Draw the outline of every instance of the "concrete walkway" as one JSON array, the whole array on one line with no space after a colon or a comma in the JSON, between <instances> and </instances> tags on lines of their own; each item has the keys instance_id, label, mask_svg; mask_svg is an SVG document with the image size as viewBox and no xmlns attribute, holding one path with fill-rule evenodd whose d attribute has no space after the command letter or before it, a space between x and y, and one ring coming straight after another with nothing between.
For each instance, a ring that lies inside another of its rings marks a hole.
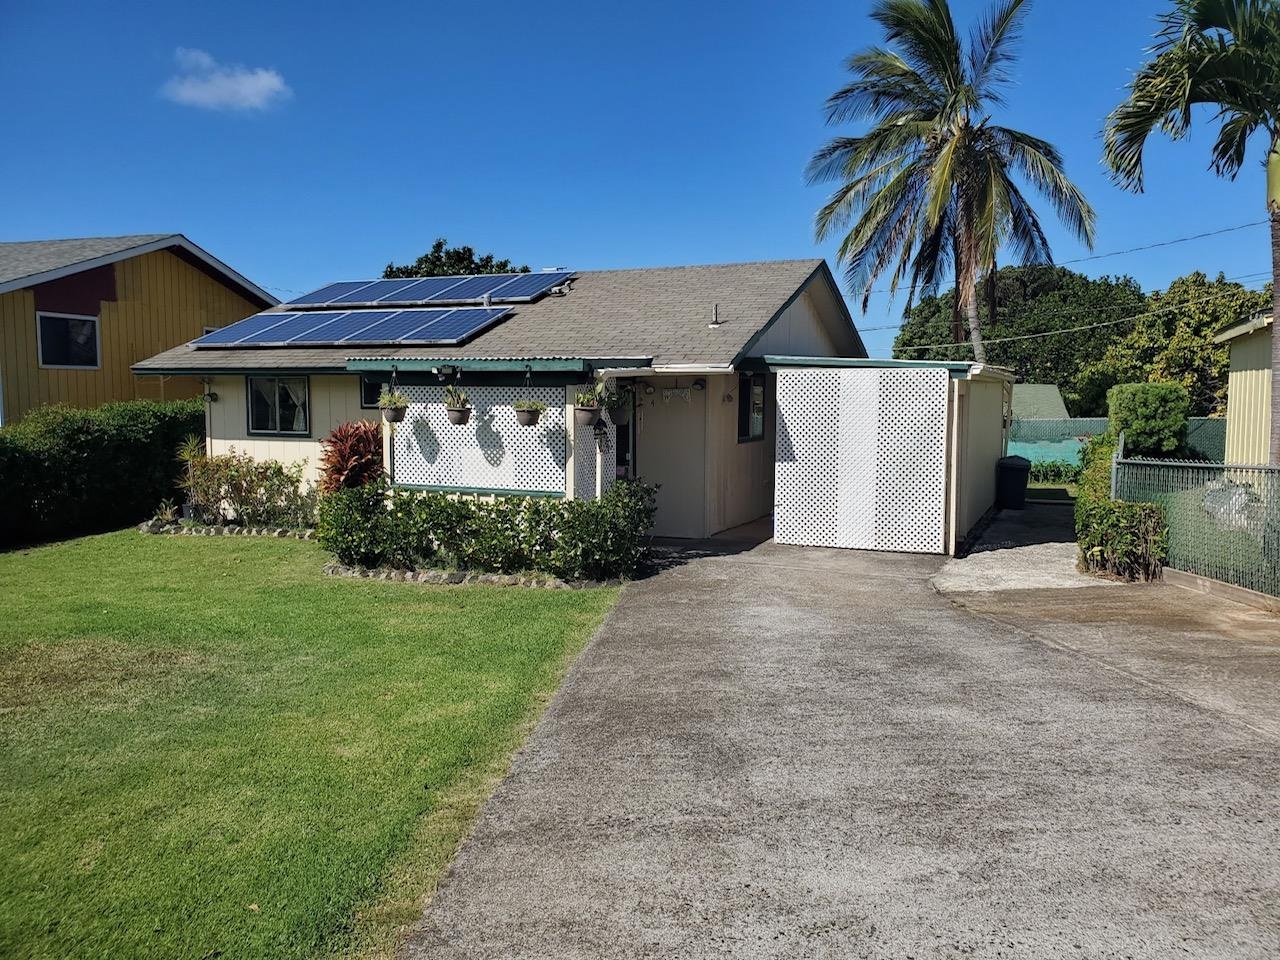
<instances>
[{"instance_id":1,"label":"concrete walkway","mask_svg":"<svg viewBox=\"0 0 1280 960\"><path fill-rule=\"evenodd\" d=\"M1231 622L1205 597L1180 610L1182 632L1215 642L1217 657L1249 649L1259 695L1216 706L1190 682L1213 667L1200 659L1199 643L1174 645L1163 674L1138 659L1111 663L1145 610L1159 611L1175 587L1043 591L1026 618L994 592L941 597L930 585L941 559L781 547L769 544L701 557L630 587L578 663L482 816L405 950L406 956L439 958L822 957L1275 957L1280 949L1280 637L1274 621ZM1041 631L1050 627L1080 639L1049 599L1070 596L1078 609L1103 596L1130 597L1127 620L1093 622L1076 649Z\"/></svg>"}]
</instances>

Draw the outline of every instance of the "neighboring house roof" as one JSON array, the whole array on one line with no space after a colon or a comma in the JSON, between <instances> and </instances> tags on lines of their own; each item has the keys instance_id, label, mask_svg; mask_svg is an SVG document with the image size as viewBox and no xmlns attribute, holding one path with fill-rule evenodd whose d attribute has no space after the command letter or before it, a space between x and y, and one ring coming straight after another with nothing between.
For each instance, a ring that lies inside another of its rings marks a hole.
<instances>
[{"instance_id":1,"label":"neighboring house roof","mask_svg":"<svg viewBox=\"0 0 1280 960\"><path fill-rule=\"evenodd\" d=\"M1013 416L1018 419L1070 418L1058 386L1051 384L1018 383L1013 386L1012 405Z\"/></svg>"},{"instance_id":2,"label":"neighboring house roof","mask_svg":"<svg viewBox=\"0 0 1280 960\"><path fill-rule=\"evenodd\" d=\"M26 288L84 271L159 250L173 250L203 270L244 293L249 299L267 307L279 304L276 298L180 234L146 234L109 237L97 237L32 241L0 242L0 293Z\"/></svg>"},{"instance_id":3,"label":"neighboring house roof","mask_svg":"<svg viewBox=\"0 0 1280 960\"><path fill-rule=\"evenodd\" d=\"M324 371L348 369L347 362L373 358L390 361L552 358L649 358L654 367L701 367L730 369L746 356L765 331L805 290L813 291L838 343L843 338L850 352L866 353L828 266L820 259L721 265L576 272L571 291L565 296L550 295L530 304L517 304L507 318L462 346L357 346L195 348L186 344L134 365L136 373L208 373L282 369ZM720 325L709 326L718 304Z\"/></svg>"},{"instance_id":4,"label":"neighboring house roof","mask_svg":"<svg viewBox=\"0 0 1280 960\"><path fill-rule=\"evenodd\" d=\"M1228 327L1214 337L1214 343L1221 344L1260 331L1271 325L1273 319L1270 314L1264 312L1255 315L1249 319Z\"/></svg>"}]
</instances>

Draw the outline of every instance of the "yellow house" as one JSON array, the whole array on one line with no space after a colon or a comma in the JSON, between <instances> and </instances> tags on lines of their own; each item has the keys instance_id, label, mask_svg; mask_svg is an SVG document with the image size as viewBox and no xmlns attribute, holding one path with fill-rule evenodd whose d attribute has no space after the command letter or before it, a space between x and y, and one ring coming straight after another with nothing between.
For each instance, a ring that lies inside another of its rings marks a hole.
<instances>
[{"instance_id":1,"label":"yellow house","mask_svg":"<svg viewBox=\"0 0 1280 960\"><path fill-rule=\"evenodd\" d=\"M178 233L0 243L0 425L14 423L35 407L58 402L89 408L120 399L192 397L203 392L198 377L161 378L137 377L130 368L134 363L279 303L277 299Z\"/></svg>"},{"instance_id":2,"label":"yellow house","mask_svg":"<svg viewBox=\"0 0 1280 960\"><path fill-rule=\"evenodd\" d=\"M1272 316L1260 313L1249 320L1226 329L1215 338L1215 343L1229 343L1230 357L1228 388L1226 462L1236 464L1267 464L1269 456L1271 381Z\"/></svg>"}]
</instances>

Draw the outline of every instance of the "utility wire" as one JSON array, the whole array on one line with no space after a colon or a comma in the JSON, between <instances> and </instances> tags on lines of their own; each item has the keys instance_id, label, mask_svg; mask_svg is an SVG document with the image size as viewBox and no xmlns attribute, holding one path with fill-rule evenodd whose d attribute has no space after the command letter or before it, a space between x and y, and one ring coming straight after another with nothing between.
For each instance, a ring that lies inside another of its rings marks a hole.
<instances>
[{"instance_id":1,"label":"utility wire","mask_svg":"<svg viewBox=\"0 0 1280 960\"><path fill-rule=\"evenodd\" d=\"M1227 296L1237 295L1237 291L1223 291L1216 294L1184 301L1172 305L1138 313L1117 319L1034 333L995 338L983 338L984 345L1041 338L1115 325L1176 310L1193 304L1207 302ZM896 347L895 350L922 350L943 349L959 347L971 347L972 343L968 341L958 343L952 342L929 345Z\"/></svg>"},{"instance_id":2,"label":"utility wire","mask_svg":"<svg viewBox=\"0 0 1280 960\"><path fill-rule=\"evenodd\" d=\"M1266 270L1253 273L1224 278L1228 282L1246 282L1265 278L1269 279L1272 275L1272 271ZM858 326L859 333L864 333L891 330L899 330L911 320L904 320L899 323L869 327ZM1039 314L1044 317L1072 315L1081 313L1081 308L1063 308L1065 309ZM1122 309L1118 306L1096 308L1096 312L1103 312ZM1236 291L1224 291L1222 295L1234 294ZM998 320L987 322L998 322Z\"/></svg>"}]
</instances>

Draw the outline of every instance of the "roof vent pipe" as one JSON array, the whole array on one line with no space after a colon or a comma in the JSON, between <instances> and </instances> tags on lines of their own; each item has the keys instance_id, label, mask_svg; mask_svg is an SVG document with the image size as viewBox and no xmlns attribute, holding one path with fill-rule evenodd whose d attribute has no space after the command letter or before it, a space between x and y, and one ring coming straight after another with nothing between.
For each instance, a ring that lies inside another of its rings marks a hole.
<instances>
[{"instance_id":1,"label":"roof vent pipe","mask_svg":"<svg viewBox=\"0 0 1280 960\"><path fill-rule=\"evenodd\" d=\"M492 298L491 293L486 292L483 296L483 306L487 308L492 305Z\"/></svg>"},{"instance_id":2,"label":"roof vent pipe","mask_svg":"<svg viewBox=\"0 0 1280 960\"><path fill-rule=\"evenodd\" d=\"M718 327L721 323L719 315L719 305L717 303L713 305L713 314L711 322L708 325L709 328L713 329Z\"/></svg>"}]
</instances>

